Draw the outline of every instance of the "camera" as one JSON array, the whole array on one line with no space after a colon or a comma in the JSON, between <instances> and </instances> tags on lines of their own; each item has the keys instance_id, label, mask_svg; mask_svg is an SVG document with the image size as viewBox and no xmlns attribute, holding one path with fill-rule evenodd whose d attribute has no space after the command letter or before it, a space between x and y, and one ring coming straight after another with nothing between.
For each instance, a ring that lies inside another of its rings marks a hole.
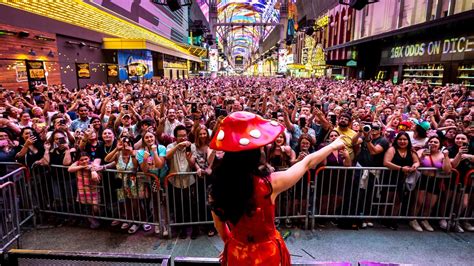
<instances>
[{"instance_id":1,"label":"camera","mask_svg":"<svg viewBox=\"0 0 474 266\"><path fill-rule=\"evenodd\" d=\"M66 144L67 142L65 138L60 138L58 141L59 144Z\"/></svg>"},{"instance_id":2,"label":"camera","mask_svg":"<svg viewBox=\"0 0 474 266\"><path fill-rule=\"evenodd\" d=\"M370 125L364 125L363 127L363 131L366 132L372 131L370 130L372 129Z\"/></svg>"}]
</instances>

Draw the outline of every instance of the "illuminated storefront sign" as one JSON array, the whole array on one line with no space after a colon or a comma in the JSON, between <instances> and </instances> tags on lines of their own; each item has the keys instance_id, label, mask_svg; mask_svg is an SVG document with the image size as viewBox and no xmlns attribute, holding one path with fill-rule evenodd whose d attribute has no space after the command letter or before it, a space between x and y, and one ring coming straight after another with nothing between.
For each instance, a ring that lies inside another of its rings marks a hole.
<instances>
[{"instance_id":1,"label":"illuminated storefront sign","mask_svg":"<svg viewBox=\"0 0 474 266\"><path fill-rule=\"evenodd\" d=\"M89 79L90 77L90 67L89 63L76 63L76 67L77 77L80 79Z\"/></svg>"},{"instance_id":2,"label":"illuminated storefront sign","mask_svg":"<svg viewBox=\"0 0 474 266\"><path fill-rule=\"evenodd\" d=\"M463 60L474 59L474 36L455 36L457 37L446 38L437 40L433 40L414 42L410 42L403 44L399 44L388 47L382 51L381 58L381 65L385 65L405 63L424 62L437 62L457 60Z\"/></svg>"},{"instance_id":3,"label":"illuminated storefront sign","mask_svg":"<svg viewBox=\"0 0 474 266\"><path fill-rule=\"evenodd\" d=\"M390 58L397 58L418 56L442 54L455 53L472 52L474 47L474 36L468 37L463 36L463 37L440 40L428 42L424 42L393 47L391 50L391 54Z\"/></svg>"},{"instance_id":4,"label":"illuminated storefront sign","mask_svg":"<svg viewBox=\"0 0 474 266\"><path fill-rule=\"evenodd\" d=\"M136 80L139 78L151 79L153 76L153 60L152 56L151 51L145 50L119 50L118 53L118 62L121 67L119 69L119 76L120 80L124 80L129 79Z\"/></svg>"},{"instance_id":5,"label":"illuminated storefront sign","mask_svg":"<svg viewBox=\"0 0 474 266\"><path fill-rule=\"evenodd\" d=\"M30 91L34 91L38 85L47 85L46 74L43 61L29 60L25 60L26 66L28 80Z\"/></svg>"}]
</instances>

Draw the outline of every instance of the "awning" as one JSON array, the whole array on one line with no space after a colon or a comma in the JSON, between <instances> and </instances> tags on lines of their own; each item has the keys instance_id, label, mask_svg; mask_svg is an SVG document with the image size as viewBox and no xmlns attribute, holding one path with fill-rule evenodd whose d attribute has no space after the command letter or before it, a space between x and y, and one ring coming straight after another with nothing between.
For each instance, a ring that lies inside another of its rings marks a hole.
<instances>
[{"instance_id":1,"label":"awning","mask_svg":"<svg viewBox=\"0 0 474 266\"><path fill-rule=\"evenodd\" d=\"M166 53L179 57L199 62L202 61L197 57L193 56L189 50L181 47L181 43L175 42L169 39L143 27L132 21L118 14L109 11L91 1L81 0L71 0L53 1L1 1L0 4L25 11L73 25L120 38L121 39L127 39L132 41L139 40L146 40L148 46L154 49L146 48L141 48L157 51L166 51Z\"/></svg>"},{"instance_id":2,"label":"awning","mask_svg":"<svg viewBox=\"0 0 474 266\"><path fill-rule=\"evenodd\" d=\"M103 49L124 50L124 49L129 50L133 50L137 49L138 50L142 49L149 50L170 55L190 60L197 62L201 62L200 58L192 55L186 54L181 53L152 42L145 39L133 39L111 38L103 38Z\"/></svg>"}]
</instances>

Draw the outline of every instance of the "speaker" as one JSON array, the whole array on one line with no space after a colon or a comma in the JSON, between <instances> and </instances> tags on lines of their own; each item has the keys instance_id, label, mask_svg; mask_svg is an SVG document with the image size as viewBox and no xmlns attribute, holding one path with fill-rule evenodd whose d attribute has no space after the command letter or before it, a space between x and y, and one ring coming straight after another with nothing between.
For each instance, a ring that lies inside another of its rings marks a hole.
<instances>
[{"instance_id":1,"label":"speaker","mask_svg":"<svg viewBox=\"0 0 474 266\"><path fill-rule=\"evenodd\" d=\"M357 10L361 10L368 4L368 0L350 0L349 5L353 8Z\"/></svg>"},{"instance_id":2,"label":"speaker","mask_svg":"<svg viewBox=\"0 0 474 266\"><path fill-rule=\"evenodd\" d=\"M167 0L167 4L171 11L173 11L173 12L178 10L182 7L181 6L180 0Z\"/></svg>"}]
</instances>

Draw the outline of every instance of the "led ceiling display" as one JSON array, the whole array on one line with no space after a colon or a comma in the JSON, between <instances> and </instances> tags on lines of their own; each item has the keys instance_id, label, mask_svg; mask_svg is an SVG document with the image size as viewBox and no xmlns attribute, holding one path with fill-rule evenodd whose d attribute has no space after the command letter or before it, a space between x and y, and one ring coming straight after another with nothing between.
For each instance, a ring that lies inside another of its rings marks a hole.
<instances>
[{"instance_id":1,"label":"led ceiling display","mask_svg":"<svg viewBox=\"0 0 474 266\"><path fill-rule=\"evenodd\" d=\"M223 23L279 23L279 1L275 0L217 0L218 22ZM265 39L275 26L258 27L246 26L234 26L232 27L217 27L217 35L219 39L219 43L225 43L229 48L232 57L238 56L249 57L252 53L258 49L260 38ZM204 14L208 14L209 7L207 1L198 1Z\"/></svg>"}]
</instances>

